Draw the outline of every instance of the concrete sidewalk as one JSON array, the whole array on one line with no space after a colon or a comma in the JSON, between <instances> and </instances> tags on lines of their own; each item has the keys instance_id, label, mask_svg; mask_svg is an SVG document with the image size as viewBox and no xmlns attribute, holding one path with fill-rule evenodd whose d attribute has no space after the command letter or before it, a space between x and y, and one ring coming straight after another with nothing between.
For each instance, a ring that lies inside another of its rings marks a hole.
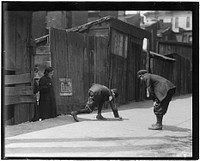
<instances>
[{"instance_id":1,"label":"concrete sidewalk","mask_svg":"<svg viewBox=\"0 0 200 161\"><path fill-rule=\"evenodd\" d=\"M156 131L148 130L148 126L155 123L155 117L153 113L152 102L150 101L132 103L120 107L119 111L124 120L120 121L113 119L113 115L110 110L106 110L109 111L102 114L109 119L106 121L98 121L95 119L96 113L82 115L78 115L80 122L74 122L69 124L57 126L41 130L6 138L5 157L67 157L143 157L192 157L192 138L191 134L192 126L192 99L191 95L180 97L176 97L170 104L167 115L163 118L164 129L160 131ZM70 119L71 116L66 116Z\"/></svg>"}]
</instances>

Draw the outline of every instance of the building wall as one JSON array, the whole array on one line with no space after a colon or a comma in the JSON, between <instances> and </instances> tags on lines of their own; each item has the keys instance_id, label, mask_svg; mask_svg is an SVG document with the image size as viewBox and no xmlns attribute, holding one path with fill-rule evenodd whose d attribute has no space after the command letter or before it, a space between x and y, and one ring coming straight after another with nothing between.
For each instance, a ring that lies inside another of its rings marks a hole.
<instances>
[{"instance_id":1,"label":"building wall","mask_svg":"<svg viewBox=\"0 0 200 161\"><path fill-rule=\"evenodd\" d=\"M154 20L163 20L164 23L168 23L171 22L172 24L172 30L175 32L179 32L179 27L184 29L187 30L192 30L192 12L190 11L159 11L161 12L155 11L157 12L146 13L145 15L146 19L146 23L147 22ZM190 26L188 27L186 27L186 20L188 16L190 21ZM175 22L176 20L174 19L178 18L178 27L175 27Z\"/></svg>"},{"instance_id":2,"label":"building wall","mask_svg":"<svg viewBox=\"0 0 200 161\"><path fill-rule=\"evenodd\" d=\"M179 27L184 29L187 30L192 30L192 12L188 12L184 11L186 12L174 12L172 19L172 30L176 32L179 32ZM189 17L190 23L189 21L190 25L188 28L186 25L187 17ZM177 17L178 19L178 27L175 26L175 23Z\"/></svg>"},{"instance_id":3,"label":"building wall","mask_svg":"<svg viewBox=\"0 0 200 161\"><path fill-rule=\"evenodd\" d=\"M88 11L72 11L72 27L74 27L82 25L88 22Z\"/></svg>"},{"instance_id":4,"label":"building wall","mask_svg":"<svg viewBox=\"0 0 200 161\"><path fill-rule=\"evenodd\" d=\"M68 24L68 20L66 14L66 12L64 11L48 11L47 14L46 20L47 24L47 28L51 27L59 29L64 29L68 27L67 24Z\"/></svg>"},{"instance_id":5,"label":"building wall","mask_svg":"<svg viewBox=\"0 0 200 161\"><path fill-rule=\"evenodd\" d=\"M120 20L135 26L140 27L140 18L141 20L140 14L133 14L135 15L125 16L123 15L117 18L120 19Z\"/></svg>"},{"instance_id":6,"label":"building wall","mask_svg":"<svg viewBox=\"0 0 200 161\"><path fill-rule=\"evenodd\" d=\"M150 51L152 51L156 52L156 41L157 37L158 23L155 23L150 26L146 27L145 26L145 30L150 32L151 34L149 48Z\"/></svg>"},{"instance_id":7,"label":"building wall","mask_svg":"<svg viewBox=\"0 0 200 161\"><path fill-rule=\"evenodd\" d=\"M47 35L46 22L46 16L47 12L45 11L41 11L37 12L33 12L32 19L32 35L34 39L37 38L38 38L45 35L46 33Z\"/></svg>"},{"instance_id":8,"label":"building wall","mask_svg":"<svg viewBox=\"0 0 200 161\"><path fill-rule=\"evenodd\" d=\"M111 16L113 17L122 19L123 16L125 16L125 11L89 11L88 16L88 22L96 20L106 16Z\"/></svg>"},{"instance_id":9,"label":"building wall","mask_svg":"<svg viewBox=\"0 0 200 161\"><path fill-rule=\"evenodd\" d=\"M38 11L40 12L35 12L34 11L32 21L33 19L33 26L32 24L33 31L32 31L34 39L45 35L49 33L48 32L49 27L51 27L59 29L66 29L81 25L85 23L87 23L88 17L88 12L86 11Z\"/></svg>"}]
</instances>

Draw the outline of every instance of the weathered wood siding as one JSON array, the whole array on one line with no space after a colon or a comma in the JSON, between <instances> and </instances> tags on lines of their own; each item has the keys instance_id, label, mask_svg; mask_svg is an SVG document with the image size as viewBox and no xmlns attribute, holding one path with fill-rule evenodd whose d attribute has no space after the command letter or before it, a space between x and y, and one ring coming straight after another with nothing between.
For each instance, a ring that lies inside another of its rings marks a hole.
<instances>
[{"instance_id":1,"label":"weathered wood siding","mask_svg":"<svg viewBox=\"0 0 200 161\"><path fill-rule=\"evenodd\" d=\"M133 101L133 100L138 101L142 98L138 97L141 95L139 94L141 89L139 86L140 82L137 76L137 71L140 70L141 67L140 66L142 47L142 41L133 37L129 37L128 48L128 54L127 58L128 64L128 81L127 86L128 92L127 90L128 96L128 101Z\"/></svg>"},{"instance_id":2,"label":"weathered wood siding","mask_svg":"<svg viewBox=\"0 0 200 161\"><path fill-rule=\"evenodd\" d=\"M34 49L31 43L31 20L32 12L25 12L17 11L19 12L9 11L5 11L4 24L4 49L5 71L5 102L4 111L5 121L8 121L8 119L12 119L11 124L16 124L28 121L32 119L34 112L33 101L34 103L34 98L32 89L33 85L33 53ZM13 116L8 116L10 112Z\"/></svg>"},{"instance_id":3,"label":"weathered wood siding","mask_svg":"<svg viewBox=\"0 0 200 161\"><path fill-rule=\"evenodd\" d=\"M183 57L188 59L190 62L190 69L192 72L192 44L188 43L176 42L160 41L158 41L158 51L157 51L159 54L166 55L170 54L175 53Z\"/></svg>"},{"instance_id":4,"label":"weathered wood siding","mask_svg":"<svg viewBox=\"0 0 200 161\"><path fill-rule=\"evenodd\" d=\"M112 28L111 29L111 39L110 46L111 50L110 54L111 62L110 60L111 71L110 76L111 80L110 87L115 88L117 88L119 92L119 102L122 104L126 103L130 101L138 101L143 99L143 94L141 94L143 88L140 88L139 85L140 83L138 78L137 77L137 71L142 67L141 62L142 55L141 54L142 44L142 40L116 30Z\"/></svg>"},{"instance_id":5,"label":"weathered wood siding","mask_svg":"<svg viewBox=\"0 0 200 161\"><path fill-rule=\"evenodd\" d=\"M171 61L163 60L155 58L151 58L150 61L150 65L151 73L159 75L171 81L177 87L176 91L176 95L178 95L190 93L192 92L192 73L190 70L190 64L189 60L177 54L170 54L166 56L176 59L174 60L177 60L175 62Z\"/></svg>"},{"instance_id":6,"label":"weathered wood siding","mask_svg":"<svg viewBox=\"0 0 200 161\"><path fill-rule=\"evenodd\" d=\"M55 89L58 113L67 113L70 111L84 106L88 98L88 90L93 83L98 83L108 85L108 81L107 76L108 78L107 49L107 41L105 38L91 37L83 36L82 34L71 32L66 32L62 30L57 30L52 28L50 34L50 47L52 58L52 65L55 69L53 80ZM59 78L70 78L72 81L72 96L60 96L60 89Z\"/></svg>"},{"instance_id":7,"label":"weathered wood siding","mask_svg":"<svg viewBox=\"0 0 200 161\"><path fill-rule=\"evenodd\" d=\"M153 58L151 58L150 61L150 65L151 73L159 75L173 82L173 74L174 64L175 62L164 60Z\"/></svg>"},{"instance_id":8,"label":"weathered wood siding","mask_svg":"<svg viewBox=\"0 0 200 161\"><path fill-rule=\"evenodd\" d=\"M82 35L75 33L73 35L70 33L67 34L65 31L51 29L50 34L50 48L52 59L52 66L54 67L55 73L54 71L53 81L55 89L56 96L56 100L58 113L64 112L68 111L71 104L75 105L83 103L83 77L82 73L83 69L83 64L84 42ZM70 78L72 81L72 96L60 96L60 84L59 79L62 78Z\"/></svg>"},{"instance_id":9,"label":"weathered wood siding","mask_svg":"<svg viewBox=\"0 0 200 161\"><path fill-rule=\"evenodd\" d=\"M176 91L176 95L187 94L192 92L192 71L190 71L190 61L187 59L177 54L169 54L168 56L173 58L177 60L176 61L173 66L172 78L172 82L176 85L177 89Z\"/></svg>"},{"instance_id":10,"label":"weathered wood siding","mask_svg":"<svg viewBox=\"0 0 200 161\"><path fill-rule=\"evenodd\" d=\"M126 97L127 89L127 83L129 83L125 80L127 80L127 60L128 36L118 32L112 28L111 33L110 52L110 68L109 83L109 87L112 88L117 88L119 93L119 103L126 103L127 101Z\"/></svg>"},{"instance_id":11,"label":"weathered wood siding","mask_svg":"<svg viewBox=\"0 0 200 161\"><path fill-rule=\"evenodd\" d=\"M167 55L171 57L176 59L176 63L175 61L172 77L172 80L175 84L177 87L176 95L191 93L192 91L192 44L179 42L171 42L159 41L158 44L158 53L163 55ZM170 66L167 67L170 68Z\"/></svg>"},{"instance_id":12,"label":"weathered wood siding","mask_svg":"<svg viewBox=\"0 0 200 161\"><path fill-rule=\"evenodd\" d=\"M146 86L144 82L143 81L139 81L139 86L138 84L139 88L139 95L140 101L145 100L147 98L146 91ZM141 54L140 65L140 69L146 69L147 61L148 61L147 56L147 54L146 53L142 51Z\"/></svg>"}]
</instances>

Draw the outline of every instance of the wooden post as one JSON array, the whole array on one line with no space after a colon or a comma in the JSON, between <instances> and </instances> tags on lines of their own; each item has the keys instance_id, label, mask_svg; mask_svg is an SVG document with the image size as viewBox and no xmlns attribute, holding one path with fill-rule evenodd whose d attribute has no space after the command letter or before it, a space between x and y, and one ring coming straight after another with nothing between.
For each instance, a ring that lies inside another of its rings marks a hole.
<instances>
[{"instance_id":1,"label":"wooden post","mask_svg":"<svg viewBox=\"0 0 200 161\"><path fill-rule=\"evenodd\" d=\"M146 68L149 73L150 71L150 60L149 47L149 42L150 42L148 38L147 41L147 51L146 49L147 55L146 60L147 64L146 62Z\"/></svg>"}]
</instances>

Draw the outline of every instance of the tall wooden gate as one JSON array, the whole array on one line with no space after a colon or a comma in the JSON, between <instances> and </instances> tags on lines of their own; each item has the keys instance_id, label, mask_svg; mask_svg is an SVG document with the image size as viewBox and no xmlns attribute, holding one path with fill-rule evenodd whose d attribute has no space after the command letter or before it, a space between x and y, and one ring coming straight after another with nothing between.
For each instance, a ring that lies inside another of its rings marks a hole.
<instances>
[{"instance_id":1,"label":"tall wooden gate","mask_svg":"<svg viewBox=\"0 0 200 161\"><path fill-rule=\"evenodd\" d=\"M4 18L4 47L3 45L4 51L3 56L5 64L4 69L4 81L5 89L4 93L5 98L3 101L5 105L3 109L4 115L4 119L6 124L18 124L24 122L29 121L33 118L34 112L34 106L35 98L33 92L33 53L34 49L31 40L31 20L32 14L31 12L15 11L5 11Z\"/></svg>"},{"instance_id":2,"label":"tall wooden gate","mask_svg":"<svg viewBox=\"0 0 200 161\"><path fill-rule=\"evenodd\" d=\"M92 83L98 83L108 85L108 74L109 70L107 60L107 39L99 37L88 37L82 34L71 32L67 32L63 30L59 30L51 28L50 31L50 50L52 58L52 65L54 68L54 75L53 79L56 96L57 112L60 113L67 113L73 110L80 108L80 106L84 106L87 100L88 96L88 90Z\"/></svg>"}]
</instances>

